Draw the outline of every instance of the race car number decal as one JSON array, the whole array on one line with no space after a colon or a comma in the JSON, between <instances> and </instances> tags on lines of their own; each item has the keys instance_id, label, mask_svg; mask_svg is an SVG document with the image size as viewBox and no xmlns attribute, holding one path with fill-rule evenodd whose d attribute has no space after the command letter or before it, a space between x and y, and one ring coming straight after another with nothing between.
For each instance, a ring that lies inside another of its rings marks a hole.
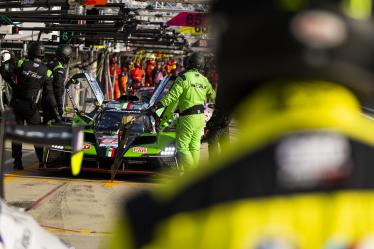
<instances>
[{"instance_id":1,"label":"race car number decal","mask_svg":"<svg viewBox=\"0 0 374 249\"><path fill-rule=\"evenodd\" d=\"M138 153L147 153L148 149L146 148L140 147L136 147L132 149L133 152Z\"/></svg>"}]
</instances>

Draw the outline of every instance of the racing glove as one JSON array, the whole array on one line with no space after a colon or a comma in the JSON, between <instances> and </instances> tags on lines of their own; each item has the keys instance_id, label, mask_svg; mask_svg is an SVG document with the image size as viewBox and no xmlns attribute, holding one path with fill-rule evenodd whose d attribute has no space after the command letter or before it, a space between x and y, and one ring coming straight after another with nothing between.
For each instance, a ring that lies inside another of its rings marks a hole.
<instances>
[{"instance_id":1,"label":"racing glove","mask_svg":"<svg viewBox=\"0 0 374 249\"><path fill-rule=\"evenodd\" d=\"M61 116L60 112L57 107L55 108L54 109L55 115L55 119L56 123L60 123L62 118L62 114Z\"/></svg>"},{"instance_id":2,"label":"racing glove","mask_svg":"<svg viewBox=\"0 0 374 249\"><path fill-rule=\"evenodd\" d=\"M62 107L58 107L58 113L60 117L61 115L61 118L64 112Z\"/></svg>"},{"instance_id":3,"label":"racing glove","mask_svg":"<svg viewBox=\"0 0 374 249\"><path fill-rule=\"evenodd\" d=\"M155 106L153 106L149 108L146 112L147 115L152 116L155 114L158 108Z\"/></svg>"},{"instance_id":4,"label":"racing glove","mask_svg":"<svg viewBox=\"0 0 374 249\"><path fill-rule=\"evenodd\" d=\"M146 114L151 116L155 116L159 117L156 115L156 111L159 109L164 107L162 103L160 101L158 104L151 107L147 110Z\"/></svg>"}]
</instances>

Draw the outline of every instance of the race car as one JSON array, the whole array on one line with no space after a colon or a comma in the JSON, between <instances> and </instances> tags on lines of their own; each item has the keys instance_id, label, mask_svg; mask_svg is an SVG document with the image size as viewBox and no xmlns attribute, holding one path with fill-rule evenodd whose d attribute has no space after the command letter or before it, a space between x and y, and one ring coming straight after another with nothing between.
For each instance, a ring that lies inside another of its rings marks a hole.
<instances>
[{"instance_id":1,"label":"race car","mask_svg":"<svg viewBox=\"0 0 374 249\"><path fill-rule=\"evenodd\" d=\"M148 88L140 89L136 96L123 96L117 101L105 101L102 91L93 74L89 72L73 75L66 85L65 89L75 114L71 117L65 118L63 122L50 123L51 126L67 126L84 125L85 136L83 148L84 156L82 167L82 171L89 171L110 172L118 146L120 122L126 117L132 119L131 125L126 130L130 142L126 144L126 149L118 173L139 173L152 174L164 169L178 169L178 163L176 157L175 139L176 135L173 123L176 117L171 116L161 132L157 130L155 117L147 114L146 110L160 101L168 92L174 83L175 77L166 77L157 88ZM71 150L68 146L54 145L44 148L44 170L53 171L68 169L66 161L70 156Z\"/></svg>"}]
</instances>

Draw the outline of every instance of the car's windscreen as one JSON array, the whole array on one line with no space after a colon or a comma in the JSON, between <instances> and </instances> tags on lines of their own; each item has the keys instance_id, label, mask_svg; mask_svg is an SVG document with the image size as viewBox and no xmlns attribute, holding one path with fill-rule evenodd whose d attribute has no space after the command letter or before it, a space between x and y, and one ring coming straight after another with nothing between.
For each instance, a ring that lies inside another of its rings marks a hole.
<instances>
[{"instance_id":1,"label":"car's windscreen","mask_svg":"<svg viewBox=\"0 0 374 249\"><path fill-rule=\"evenodd\" d=\"M174 79L170 79L165 86L160 94L157 98L155 102L156 104L164 98L168 92L169 92L173 85L175 80Z\"/></svg>"},{"instance_id":2,"label":"car's windscreen","mask_svg":"<svg viewBox=\"0 0 374 249\"><path fill-rule=\"evenodd\" d=\"M69 86L69 90L71 99L74 103L75 104L78 111L82 112L88 115L95 112L97 108L97 99L94 94L91 88L87 79L83 77L77 79L77 83L76 84L72 84Z\"/></svg>"},{"instance_id":3,"label":"car's windscreen","mask_svg":"<svg viewBox=\"0 0 374 249\"><path fill-rule=\"evenodd\" d=\"M139 99L141 102L145 103L149 103L152 96L154 92L154 88L151 88L147 89L141 89L135 94Z\"/></svg>"},{"instance_id":4,"label":"car's windscreen","mask_svg":"<svg viewBox=\"0 0 374 249\"><path fill-rule=\"evenodd\" d=\"M108 111L101 115L95 127L96 131L101 132L107 132L116 131L119 129L120 123L124 115L128 115L122 112ZM146 116L138 116L133 122L133 123L128 131L135 133L139 133L150 132L151 127L150 126L150 122ZM127 114L130 115L132 114Z\"/></svg>"}]
</instances>

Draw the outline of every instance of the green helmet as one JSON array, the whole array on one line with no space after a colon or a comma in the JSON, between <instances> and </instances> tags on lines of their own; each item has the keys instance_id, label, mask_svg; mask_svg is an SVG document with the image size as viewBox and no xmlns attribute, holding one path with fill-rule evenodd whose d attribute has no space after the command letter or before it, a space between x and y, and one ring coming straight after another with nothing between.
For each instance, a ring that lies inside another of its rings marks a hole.
<instances>
[{"instance_id":1,"label":"green helmet","mask_svg":"<svg viewBox=\"0 0 374 249\"><path fill-rule=\"evenodd\" d=\"M215 0L212 6L212 15L219 27L225 27L218 35L219 50L217 52L217 61L221 84L219 88L217 100L219 104L227 109L231 109L245 97L261 84L267 81L312 80L320 80L337 82L347 86L354 90L360 97L372 96L374 92L374 25L371 19L372 13L372 0L263 0L245 1L239 5L229 5L223 0Z\"/></svg>"}]
</instances>

